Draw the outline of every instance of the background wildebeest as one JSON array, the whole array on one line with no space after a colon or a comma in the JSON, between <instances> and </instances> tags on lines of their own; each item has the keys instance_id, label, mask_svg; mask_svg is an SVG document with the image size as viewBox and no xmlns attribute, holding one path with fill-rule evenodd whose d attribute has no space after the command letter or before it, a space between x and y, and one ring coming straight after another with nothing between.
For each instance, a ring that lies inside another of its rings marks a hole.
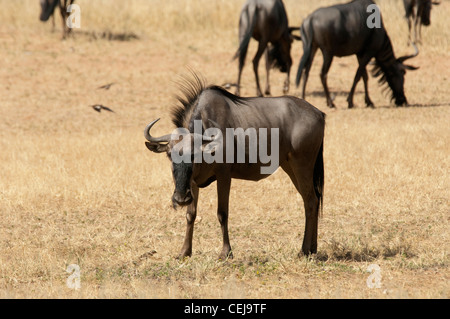
<instances>
[{"instance_id":1,"label":"background wildebeest","mask_svg":"<svg viewBox=\"0 0 450 319\"><path fill-rule=\"evenodd\" d=\"M259 60L264 52L266 57L266 72L267 76L265 94L270 96L270 90L269 75L271 66L279 68L281 72L287 73L287 77L284 84L283 93L289 92L289 80L292 61L290 52L293 39L299 39L290 33L297 28L289 28L287 14L282 0L248 0L244 5L241 11L239 26L239 35L240 45L233 59L239 58L239 70L237 84L236 94L240 95L240 85L242 70L244 65L249 43L252 37L259 42L257 52L253 59L253 68L255 76L257 89L256 96L263 96L260 86L258 71Z\"/></svg>"},{"instance_id":2,"label":"background wildebeest","mask_svg":"<svg viewBox=\"0 0 450 319\"><path fill-rule=\"evenodd\" d=\"M303 99L305 95L305 91L309 73L316 52L319 47L323 55L323 64L320 76L325 93L328 107L335 107L330 95L326 80L328 72L334 56L342 57L356 54L359 65L347 100L349 109L353 107L353 97L356 86L362 76L365 89L365 102L367 106L373 106L368 93L368 77L366 66L372 58L375 58L374 76L381 76L380 82L387 82L392 92L392 98L397 106L408 104L404 92L404 75L406 70L413 70L417 68L402 63L408 59L418 54L417 47L415 54L398 58L395 57L390 39L381 20L380 27L369 28L366 22L371 12L367 12L368 6L375 3L370 0L360 0L344 4L321 8L315 11L304 20L301 29L301 34L304 52L300 62L296 79L296 83L298 87L303 71L305 76L303 86Z\"/></svg>"},{"instance_id":3,"label":"background wildebeest","mask_svg":"<svg viewBox=\"0 0 450 319\"><path fill-rule=\"evenodd\" d=\"M256 129L259 138L259 128L267 128L269 136L272 127L279 129L279 164L288 175L303 198L306 218L305 231L302 249L303 254L317 253L317 233L319 209L322 205L324 180L323 146L325 115L306 101L290 96L274 98L240 98L217 86L206 87L196 76L194 81L187 82L184 86L185 99L179 99L182 105L173 111L172 123L179 128L186 128L193 136L194 120L201 120L203 129L214 127L224 132L229 128ZM192 256L192 241L194 222L196 217L199 188L203 188L217 180L218 206L217 212L223 235L223 247L219 256L220 260L232 256L228 233L228 213L231 178L258 181L271 174L261 174L262 163L259 158L255 163L249 162L249 146L246 145L245 163L234 162L192 163L175 163L171 157L171 153L174 147L181 140L172 138L171 134L160 137L151 136L150 131L157 119L146 126L144 133L147 140L146 145L153 152L166 152L172 162L172 171L175 187L172 199L174 206L187 206L187 228L184 242L179 257ZM228 151L226 134L222 133L224 139L221 150L225 156ZM234 143L234 156L238 152ZM267 137L269 145L272 137ZM236 136L231 136L230 139L236 139Z\"/></svg>"},{"instance_id":4,"label":"background wildebeest","mask_svg":"<svg viewBox=\"0 0 450 319\"><path fill-rule=\"evenodd\" d=\"M415 43L421 43L421 26L423 25L427 26L431 24L430 14L431 14L432 5L437 5L441 3L439 1L425 0L403 0L404 5L405 9L405 16L407 20L408 24L409 34L409 41L411 41L412 35L412 23L414 23L414 36L412 40Z\"/></svg>"},{"instance_id":5,"label":"background wildebeest","mask_svg":"<svg viewBox=\"0 0 450 319\"><path fill-rule=\"evenodd\" d=\"M72 4L73 4L74 0L40 0L41 9L40 20L44 22L48 20L53 15L53 26L54 24L54 12L56 7L59 6L62 19L63 29L63 37L64 39L67 35L72 30L66 26L66 20L69 15L67 12L67 7Z\"/></svg>"}]
</instances>

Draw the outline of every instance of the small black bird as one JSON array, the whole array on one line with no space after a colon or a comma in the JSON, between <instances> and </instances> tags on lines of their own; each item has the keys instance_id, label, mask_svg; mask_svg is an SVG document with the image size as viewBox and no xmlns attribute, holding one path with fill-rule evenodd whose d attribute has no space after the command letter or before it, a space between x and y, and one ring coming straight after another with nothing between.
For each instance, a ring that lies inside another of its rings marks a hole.
<instances>
[{"instance_id":1,"label":"small black bird","mask_svg":"<svg viewBox=\"0 0 450 319\"><path fill-rule=\"evenodd\" d=\"M115 84L114 82L98 87L97 89L100 89L109 90L111 86Z\"/></svg>"},{"instance_id":2,"label":"small black bird","mask_svg":"<svg viewBox=\"0 0 450 319\"><path fill-rule=\"evenodd\" d=\"M108 107L98 104L90 106L96 111L99 112L101 112L102 109L110 112L114 112L113 110Z\"/></svg>"}]
</instances>

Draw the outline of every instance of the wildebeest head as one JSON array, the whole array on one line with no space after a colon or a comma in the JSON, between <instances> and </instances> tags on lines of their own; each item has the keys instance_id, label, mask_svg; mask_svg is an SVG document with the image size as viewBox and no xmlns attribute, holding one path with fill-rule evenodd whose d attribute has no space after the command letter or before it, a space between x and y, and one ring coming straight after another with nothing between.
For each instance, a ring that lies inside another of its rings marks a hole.
<instances>
[{"instance_id":1,"label":"wildebeest head","mask_svg":"<svg viewBox=\"0 0 450 319\"><path fill-rule=\"evenodd\" d=\"M200 134L194 133L190 133L187 129L181 128L176 129L173 133L159 137L153 137L149 132L158 119L147 125L144 131L144 135L147 140L145 143L148 149L153 152L160 153L165 152L172 163L172 175L175 186L175 189L172 198L173 207L189 205L193 199L191 190L191 186L194 170L195 163L194 158L196 152L203 152L205 143L212 142L214 138L209 138ZM196 149L195 139L200 139L200 149Z\"/></svg>"},{"instance_id":2,"label":"wildebeest head","mask_svg":"<svg viewBox=\"0 0 450 319\"><path fill-rule=\"evenodd\" d=\"M268 52L269 56L269 62L272 67L277 68L281 71L280 72L286 73L290 68L292 64L292 60L289 51L290 53L290 44L288 45L282 44L278 44L270 47Z\"/></svg>"},{"instance_id":3,"label":"wildebeest head","mask_svg":"<svg viewBox=\"0 0 450 319\"><path fill-rule=\"evenodd\" d=\"M58 3L58 0L40 0L41 9L40 20L44 22L48 20L53 13Z\"/></svg>"},{"instance_id":4,"label":"wildebeest head","mask_svg":"<svg viewBox=\"0 0 450 319\"><path fill-rule=\"evenodd\" d=\"M423 6L420 18L421 18L421 23L426 26L430 25L431 24L431 20L430 17L431 13L432 5L439 5L440 3L440 1L436 1L426 0L428 1L423 1Z\"/></svg>"},{"instance_id":5,"label":"wildebeest head","mask_svg":"<svg viewBox=\"0 0 450 319\"><path fill-rule=\"evenodd\" d=\"M269 64L274 68L278 68L281 72L285 73L289 71L292 64L291 52L291 48L293 40L300 40L300 37L292 34L292 32L300 28L294 27L290 27L281 39L281 40L270 47L268 51Z\"/></svg>"},{"instance_id":6,"label":"wildebeest head","mask_svg":"<svg viewBox=\"0 0 450 319\"><path fill-rule=\"evenodd\" d=\"M404 91L404 77L406 73L406 70L416 70L419 68L409 65L403 63L409 59L417 56L419 52L417 46L413 43L415 50L415 54L403 56L398 58L388 65L381 63L378 60L373 70L373 74L375 77L382 76L378 81L382 84L387 82L392 91L392 99L394 99L397 106L407 105L407 100Z\"/></svg>"},{"instance_id":7,"label":"wildebeest head","mask_svg":"<svg viewBox=\"0 0 450 319\"><path fill-rule=\"evenodd\" d=\"M431 0L427 1L424 1L423 11L421 13L421 23L426 26L430 25L431 21L430 20L430 16L432 5L432 4Z\"/></svg>"}]
</instances>

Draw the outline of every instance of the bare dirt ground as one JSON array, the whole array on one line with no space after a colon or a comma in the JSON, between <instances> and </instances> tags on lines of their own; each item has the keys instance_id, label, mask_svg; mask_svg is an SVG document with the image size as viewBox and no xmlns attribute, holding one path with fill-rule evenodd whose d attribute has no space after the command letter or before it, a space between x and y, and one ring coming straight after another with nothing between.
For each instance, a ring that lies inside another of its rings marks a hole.
<instances>
[{"instance_id":1,"label":"bare dirt ground","mask_svg":"<svg viewBox=\"0 0 450 319\"><path fill-rule=\"evenodd\" d=\"M217 220L215 183L201 191L195 232L193 257L182 261L174 259L181 247L185 229L184 210L170 208L173 185L169 161L165 156L150 153L144 146L143 129L149 121L161 117L154 134L171 133L170 109L178 92L176 81L191 68L201 74L212 84L236 82L238 62L230 60L238 46L237 25L242 1L104 1L78 1L82 11L82 27L66 40L61 42L60 21L56 18L56 30L38 21L38 1L0 1L0 94L0 297L7 298L449 298L449 202L450 82L449 25L450 3L446 1L432 11L432 25L424 30L420 54L410 62L420 70L406 73L405 90L410 107L396 108L374 78L370 78L370 93L376 108L365 108L362 82L357 86L354 109L348 111L346 100L357 66L355 57L335 58L328 77L328 85L335 96L336 110L327 109L319 76L322 59L318 52L309 79L306 100L327 113L325 145L325 192L323 216L320 220L318 255L298 259L304 228L303 202L282 170L258 183L234 180L232 184L229 227L234 259L221 262L216 260L221 246L220 228ZM397 56L410 53L401 1L378 1ZM298 25L314 9L334 1L293 1L285 1L291 24ZM253 40L244 71L241 95L255 95L254 79L250 65L257 48ZM67 288L67 266L76 263L80 268L81 290ZM376 263L380 268L380 288L369 288L367 267ZM285 75L272 70L272 95L281 95ZM291 78L293 82L302 52L301 42L295 42L291 51L294 62ZM90 106L99 103L116 111L96 113ZM301 91L292 84L290 94L299 96ZM260 75L264 84L264 64L261 60ZM108 91L97 87L115 82Z\"/></svg>"}]
</instances>

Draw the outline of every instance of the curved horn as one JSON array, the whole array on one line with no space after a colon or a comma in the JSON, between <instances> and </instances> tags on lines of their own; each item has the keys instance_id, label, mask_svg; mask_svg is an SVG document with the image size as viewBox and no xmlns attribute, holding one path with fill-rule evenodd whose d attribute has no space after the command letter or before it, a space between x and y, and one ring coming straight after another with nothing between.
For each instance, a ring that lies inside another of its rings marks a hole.
<instances>
[{"instance_id":1,"label":"curved horn","mask_svg":"<svg viewBox=\"0 0 450 319\"><path fill-rule=\"evenodd\" d=\"M144 131L144 135L146 139L150 142L155 143L159 143L170 142L171 138L171 134L166 135L159 137L152 137L150 133L150 131L153 126L156 122L160 120L160 118L158 118L147 125Z\"/></svg>"},{"instance_id":2,"label":"curved horn","mask_svg":"<svg viewBox=\"0 0 450 319\"><path fill-rule=\"evenodd\" d=\"M407 60L411 58L416 57L419 53L419 51L415 43L413 42L412 44L415 50L415 53L411 55L404 56L397 59L398 62L402 63Z\"/></svg>"}]
</instances>

